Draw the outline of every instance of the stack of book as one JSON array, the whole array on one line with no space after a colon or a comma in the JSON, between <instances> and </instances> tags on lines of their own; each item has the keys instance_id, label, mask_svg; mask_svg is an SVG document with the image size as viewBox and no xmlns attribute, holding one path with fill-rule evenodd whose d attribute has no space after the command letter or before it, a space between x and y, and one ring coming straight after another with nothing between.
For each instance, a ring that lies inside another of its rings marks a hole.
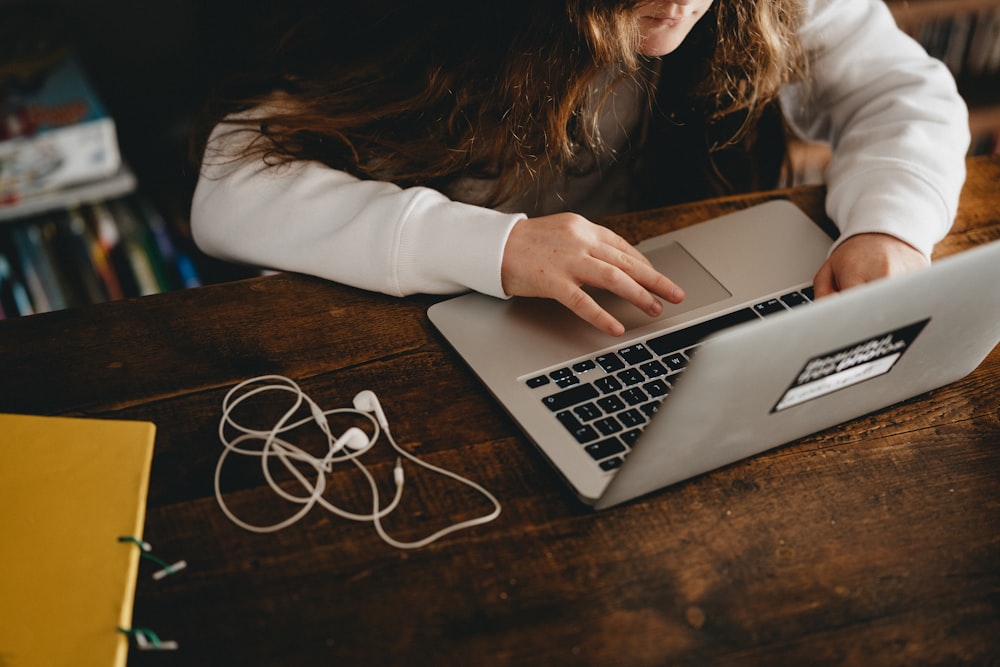
<instances>
[{"instance_id":1,"label":"stack of book","mask_svg":"<svg viewBox=\"0 0 1000 667\"><path fill-rule=\"evenodd\" d=\"M0 317L31 314L198 285L198 277L190 258L177 248L162 216L138 190L136 178L120 154L115 124L70 48L34 38L22 40L17 49L10 43L0 44Z\"/></svg>"},{"instance_id":2,"label":"stack of book","mask_svg":"<svg viewBox=\"0 0 1000 667\"><path fill-rule=\"evenodd\" d=\"M77 59L66 48L6 63L0 71L0 220L12 219L64 206L123 195L136 189L135 176L121 158L115 124L90 85Z\"/></svg>"}]
</instances>

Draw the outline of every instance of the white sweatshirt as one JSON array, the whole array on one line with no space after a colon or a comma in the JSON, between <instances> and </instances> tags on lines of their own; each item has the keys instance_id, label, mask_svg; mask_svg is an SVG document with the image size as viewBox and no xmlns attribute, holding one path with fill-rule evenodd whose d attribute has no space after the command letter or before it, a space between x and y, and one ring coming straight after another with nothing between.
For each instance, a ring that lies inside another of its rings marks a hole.
<instances>
[{"instance_id":1,"label":"white sweatshirt","mask_svg":"<svg viewBox=\"0 0 1000 667\"><path fill-rule=\"evenodd\" d=\"M617 212L589 207L595 193L613 186L596 182L597 173L570 182L539 200L526 198L496 211L475 204L482 187L467 179L445 194L426 187L401 188L391 183L363 180L313 161L275 167L214 157L234 154L246 133L225 135L226 124L219 124L210 140L192 203L191 220L194 239L202 250L221 259L267 268L309 274L362 288L399 296L417 293L446 294L472 290L504 298L499 271L509 230L520 218L567 210L590 216ZM965 158L970 140L966 108L947 69L897 28L882 0L806 0L808 17L799 34L812 56L809 80L783 89L780 102L787 118L804 137L832 142L833 158L826 174L828 213L841 231L841 240L858 233L881 232L897 236L928 255L952 225L965 175ZM638 117L636 96L617 95L608 142L623 147Z\"/></svg>"}]
</instances>

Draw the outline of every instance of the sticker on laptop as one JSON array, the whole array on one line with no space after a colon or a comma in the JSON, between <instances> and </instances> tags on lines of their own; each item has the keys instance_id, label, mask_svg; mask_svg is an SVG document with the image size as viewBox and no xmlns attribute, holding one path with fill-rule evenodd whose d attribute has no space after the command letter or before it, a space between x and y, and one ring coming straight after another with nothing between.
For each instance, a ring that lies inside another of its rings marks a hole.
<instances>
[{"instance_id":1,"label":"sticker on laptop","mask_svg":"<svg viewBox=\"0 0 1000 667\"><path fill-rule=\"evenodd\" d=\"M930 320L921 321L871 338L811 359L803 367L796 378L772 410L776 412L807 402L888 373L912 344Z\"/></svg>"}]
</instances>

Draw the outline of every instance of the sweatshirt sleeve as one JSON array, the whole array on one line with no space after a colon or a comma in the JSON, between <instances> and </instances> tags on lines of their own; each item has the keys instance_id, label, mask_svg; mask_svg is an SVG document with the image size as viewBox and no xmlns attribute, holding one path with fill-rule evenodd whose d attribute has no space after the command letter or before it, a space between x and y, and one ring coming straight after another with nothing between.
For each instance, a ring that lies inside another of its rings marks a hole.
<instances>
[{"instance_id":1,"label":"sweatshirt sleeve","mask_svg":"<svg viewBox=\"0 0 1000 667\"><path fill-rule=\"evenodd\" d=\"M297 272L396 296L419 293L444 294L473 290L505 299L499 274L503 252L510 229L524 215L508 214L451 200L436 190L421 187L401 188L386 182L362 180L316 162L299 162L269 167L247 160L234 161L224 157L238 152L241 133L227 132L224 123L213 132L194 194L191 213L192 236L201 250L220 259L278 270Z\"/></svg>"},{"instance_id":2,"label":"sweatshirt sleeve","mask_svg":"<svg viewBox=\"0 0 1000 667\"><path fill-rule=\"evenodd\" d=\"M782 103L792 125L806 137L829 141L834 153L826 174L827 212L841 230L841 239L864 232L888 233L907 242L929 257L935 244L944 237L954 220L965 175L965 159L970 142L967 107L956 89L954 78L941 61L931 58L919 44L897 28L894 19L882 0L808 0L808 18L799 34L811 56L809 81L783 90Z\"/></svg>"}]
</instances>

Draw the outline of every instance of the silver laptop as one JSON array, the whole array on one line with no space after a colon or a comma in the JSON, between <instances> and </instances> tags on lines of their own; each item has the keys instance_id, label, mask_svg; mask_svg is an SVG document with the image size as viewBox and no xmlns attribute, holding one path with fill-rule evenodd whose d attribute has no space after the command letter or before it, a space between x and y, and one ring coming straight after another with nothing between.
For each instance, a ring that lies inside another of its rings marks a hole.
<instances>
[{"instance_id":1,"label":"silver laptop","mask_svg":"<svg viewBox=\"0 0 1000 667\"><path fill-rule=\"evenodd\" d=\"M958 380L976 368L1000 339L1000 241L939 260L926 270L874 282L813 303L810 282L829 251L831 239L795 205L780 199L649 239L637 246L658 268L685 289L686 299L653 320L614 295L595 291L595 297L627 326L627 333L618 339L601 333L552 300L517 298L505 301L470 292L435 304L428 309L429 318L585 503L604 509Z\"/></svg>"}]
</instances>

